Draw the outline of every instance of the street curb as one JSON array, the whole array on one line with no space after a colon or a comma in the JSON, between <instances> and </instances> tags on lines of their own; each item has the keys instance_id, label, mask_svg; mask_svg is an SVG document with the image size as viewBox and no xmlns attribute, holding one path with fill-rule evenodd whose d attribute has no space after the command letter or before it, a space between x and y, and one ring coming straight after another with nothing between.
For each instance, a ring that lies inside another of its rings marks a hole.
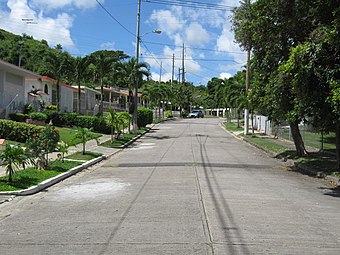
<instances>
[{"instance_id":1,"label":"street curb","mask_svg":"<svg viewBox=\"0 0 340 255\"><path fill-rule=\"evenodd\" d=\"M340 186L340 178L333 176L327 175L320 171L317 171L306 166L298 164L299 163L294 162L294 166L296 170L297 171L306 173L318 178L323 178L328 181L338 186ZM245 142L257 148L274 158L279 159L278 154L268 151L258 145L251 142L242 137L240 137L236 135L232 132L224 128L223 123L220 123L220 127L230 134L235 138Z\"/></svg>"},{"instance_id":2,"label":"street curb","mask_svg":"<svg viewBox=\"0 0 340 255\"><path fill-rule=\"evenodd\" d=\"M89 167L90 166L94 165L103 160L106 159L106 156L101 156L96 158L95 158L84 163L83 164L73 168L64 173L60 174L56 176L46 180L36 185L29 188L23 190L11 191L2 191L1 190L0 195L10 195L23 196L30 195L34 194L51 186L75 174Z\"/></svg>"},{"instance_id":3,"label":"street curb","mask_svg":"<svg viewBox=\"0 0 340 255\"><path fill-rule=\"evenodd\" d=\"M91 160L71 169L66 172L46 180L36 185L29 188L23 190L11 191L0 191L0 197L1 199L1 195L12 196L10 195L17 196L23 196L32 195L37 193L75 174L85 169L102 161L103 160L107 159L120 152L125 148L150 131L157 124L153 124L150 128L150 129L139 135L134 138L122 146L113 148L120 149L106 156L104 155ZM11 201L7 199L4 201L0 202L0 204L4 202Z\"/></svg>"},{"instance_id":4,"label":"street curb","mask_svg":"<svg viewBox=\"0 0 340 255\"><path fill-rule=\"evenodd\" d=\"M150 129L146 131L141 134L140 134L124 144L120 146L115 146L109 147L107 148L122 149L126 148L133 143L138 139L147 133L150 132L155 125L155 124L151 127L150 128ZM99 146L101 146L100 144Z\"/></svg>"}]
</instances>

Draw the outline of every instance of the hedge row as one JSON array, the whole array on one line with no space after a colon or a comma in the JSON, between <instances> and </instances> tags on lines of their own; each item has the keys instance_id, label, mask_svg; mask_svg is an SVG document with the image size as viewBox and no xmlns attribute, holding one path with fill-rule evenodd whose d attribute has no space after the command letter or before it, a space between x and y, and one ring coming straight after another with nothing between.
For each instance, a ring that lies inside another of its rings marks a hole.
<instances>
[{"instance_id":1,"label":"hedge row","mask_svg":"<svg viewBox=\"0 0 340 255\"><path fill-rule=\"evenodd\" d=\"M153 111L147 108L138 108L137 115L137 123L138 127L144 127L148 124L151 124L153 121Z\"/></svg>"},{"instance_id":2,"label":"hedge row","mask_svg":"<svg viewBox=\"0 0 340 255\"><path fill-rule=\"evenodd\" d=\"M15 141L25 143L27 139L34 136L39 132L41 131L43 127L30 124L29 124L7 120L0 119L0 137L6 139Z\"/></svg>"},{"instance_id":3,"label":"hedge row","mask_svg":"<svg viewBox=\"0 0 340 255\"><path fill-rule=\"evenodd\" d=\"M52 110L46 110L42 113L38 112L34 112L29 114L15 113L10 115L11 120L20 122L25 122L29 118L43 120L47 123L51 123L49 122L52 121L53 125L59 127L78 127L91 128L95 132L101 133L110 134L111 130L104 117L90 116L84 116L74 112L69 113L59 112ZM137 123L138 127L144 127L148 124L151 124L153 121L153 114L152 110L145 108L138 108ZM0 133L0 137L4 137L8 139L8 131L4 131L7 135L6 137ZM23 140L23 137L26 137L25 134L22 136L20 136L20 140ZM47 115L47 118L43 117ZM24 141L27 139L25 138ZM17 124L23 124L19 123Z\"/></svg>"}]
</instances>

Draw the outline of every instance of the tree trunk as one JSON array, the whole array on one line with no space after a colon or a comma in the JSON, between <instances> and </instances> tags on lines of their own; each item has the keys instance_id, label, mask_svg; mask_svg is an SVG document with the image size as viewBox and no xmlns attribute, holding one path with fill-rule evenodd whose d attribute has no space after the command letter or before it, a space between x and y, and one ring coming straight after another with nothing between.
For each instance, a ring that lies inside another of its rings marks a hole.
<instances>
[{"instance_id":1,"label":"tree trunk","mask_svg":"<svg viewBox=\"0 0 340 255\"><path fill-rule=\"evenodd\" d=\"M340 170L340 119L338 122L337 120L336 129L336 151L337 165L337 169Z\"/></svg>"},{"instance_id":2,"label":"tree trunk","mask_svg":"<svg viewBox=\"0 0 340 255\"><path fill-rule=\"evenodd\" d=\"M300 131L298 125L299 121L289 122L290 126L291 132L293 140L295 145L297 157L298 155L299 157L305 155L306 150L304 144Z\"/></svg>"},{"instance_id":3,"label":"tree trunk","mask_svg":"<svg viewBox=\"0 0 340 255\"><path fill-rule=\"evenodd\" d=\"M56 86L57 87L56 96L56 102L57 110L59 113L60 109L60 82L58 78Z\"/></svg>"},{"instance_id":4,"label":"tree trunk","mask_svg":"<svg viewBox=\"0 0 340 255\"><path fill-rule=\"evenodd\" d=\"M103 104L104 90L103 83L103 79L101 79L101 99L100 101L99 112L101 116L103 112Z\"/></svg>"},{"instance_id":5,"label":"tree trunk","mask_svg":"<svg viewBox=\"0 0 340 255\"><path fill-rule=\"evenodd\" d=\"M78 112L80 115L81 111L81 88L79 80L78 82Z\"/></svg>"}]
</instances>

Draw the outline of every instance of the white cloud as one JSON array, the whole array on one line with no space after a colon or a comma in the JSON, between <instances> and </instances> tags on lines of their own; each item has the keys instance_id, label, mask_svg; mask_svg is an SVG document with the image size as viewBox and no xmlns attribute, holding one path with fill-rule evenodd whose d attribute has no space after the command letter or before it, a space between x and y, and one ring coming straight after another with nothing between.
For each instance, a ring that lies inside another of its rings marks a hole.
<instances>
[{"instance_id":1,"label":"white cloud","mask_svg":"<svg viewBox=\"0 0 340 255\"><path fill-rule=\"evenodd\" d=\"M17 34L21 34L25 33L32 36L36 39L40 40L45 39L52 46L59 44L68 49L74 49L74 43L71 37L70 30L73 24L73 17L66 13L60 13L54 18L44 16L43 11L38 12L34 10L28 5L27 0L8 0L7 3L9 10L8 12L4 11L0 12L0 18L1 20L0 27L10 32ZM31 19L32 23L28 23L22 20L25 19Z\"/></svg>"},{"instance_id":2,"label":"white cloud","mask_svg":"<svg viewBox=\"0 0 340 255\"><path fill-rule=\"evenodd\" d=\"M115 42L104 42L106 43L102 43L100 46L101 49L108 50L115 50Z\"/></svg>"},{"instance_id":3,"label":"white cloud","mask_svg":"<svg viewBox=\"0 0 340 255\"><path fill-rule=\"evenodd\" d=\"M246 60L246 55L234 41L234 35L232 31L230 29L229 25L226 25L223 30L221 35L219 36L217 40L216 45L217 50L221 51L225 51L228 52L228 55L232 56L232 57L236 63L240 66L244 65L244 64Z\"/></svg>"},{"instance_id":4,"label":"white cloud","mask_svg":"<svg viewBox=\"0 0 340 255\"><path fill-rule=\"evenodd\" d=\"M149 22L153 23L155 22L160 30L161 30L165 33L171 38L175 33L181 30L184 26L183 22L177 17L179 16L175 16L174 13L169 10L154 10L150 17Z\"/></svg>"},{"instance_id":5,"label":"white cloud","mask_svg":"<svg viewBox=\"0 0 340 255\"><path fill-rule=\"evenodd\" d=\"M201 25L197 23L192 23L186 28L185 35L186 39L185 40L187 44L197 46L202 46L209 42L210 37L209 34L206 29L203 28L202 25Z\"/></svg>"},{"instance_id":6,"label":"white cloud","mask_svg":"<svg viewBox=\"0 0 340 255\"><path fill-rule=\"evenodd\" d=\"M44 8L48 10L56 9L65 7L69 6L73 6L77 8L83 9L88 8L92 8L96 6L97 4L98 3L94 0L32 0L31 2L34 7Z\"/></svg>"},{"instance_id":7,"label":"white cloud","mask_svg":"<svg viewBox=\"0 0 340 255\"><path fill-rule=\"evenodd\" d=\"M228 79L233 76L229 73L221 73L219 78L224 79Z\"/></svg>"}]
</instances>

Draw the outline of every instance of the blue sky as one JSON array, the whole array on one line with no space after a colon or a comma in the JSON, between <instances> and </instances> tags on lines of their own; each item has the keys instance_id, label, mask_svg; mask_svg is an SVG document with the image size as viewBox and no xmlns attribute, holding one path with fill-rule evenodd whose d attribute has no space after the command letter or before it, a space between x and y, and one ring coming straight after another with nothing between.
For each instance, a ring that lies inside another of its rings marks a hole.
<instances>
[{"instance_id":1,"label":"blue sky","mask_svg":"<svg viewBox=\"0 0 340 255\"><path fill-rule=\"evenodd\" d=\"M183 7L173 3L186 3L199 2L211 5L217 4L230 7L239 5L238 0L197 0L193 1L141 0L141 53L140 60L150 63L153 80L159 80L160 70L162 65L162 80L166 81L171 78L172 64L172 55L175 54L175 79L182 64L182 45L185 44L185 79L197 85L201 84L205 85L213 77L230 77L238 71L243 69L246 61L246 55L233 41L233 34L230 30L229 16L232 12L202 8ZM0 28L16 34L26 33L39 40L44 39L48 41L51 47L60 43L65 50L76 56L82 56L101 49L122 50L130 56L135 56L137 12L137 0L100 0L101 5L95 0L0 0ZM163 31L159 35L151 32L156 29Z\"/></svg>"}]
</instances>

